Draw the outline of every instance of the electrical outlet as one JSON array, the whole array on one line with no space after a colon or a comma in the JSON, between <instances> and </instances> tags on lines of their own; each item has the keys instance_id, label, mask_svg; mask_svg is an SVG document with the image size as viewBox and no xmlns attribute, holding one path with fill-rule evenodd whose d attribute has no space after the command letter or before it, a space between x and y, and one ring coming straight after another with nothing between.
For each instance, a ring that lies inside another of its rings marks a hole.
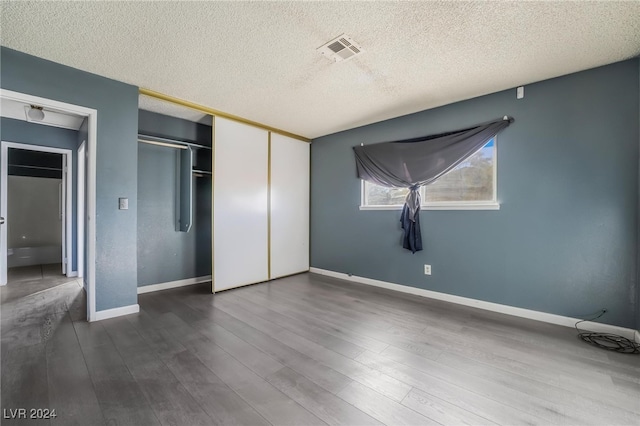
<instances>
[{"instance_id":1,"label":"electrical outlet","mask_svg":"<svg viewBox=\"0 0 640 426\"><path fill-rule=\"evenodd\" d=\"M424 267L424 274L427 275L431 275L431 265L429 265L425 264Z\"/></svg>"},{"instance_id":2,"label":"electrical outlet","mask_svg":"<svg viewBox=\"0 0 640 426\"><path fill-rule=\"evenodd\" d=\"M128 210L128 198L119 198L119 209L122 210Z\"/></svg>"}]
</instances>

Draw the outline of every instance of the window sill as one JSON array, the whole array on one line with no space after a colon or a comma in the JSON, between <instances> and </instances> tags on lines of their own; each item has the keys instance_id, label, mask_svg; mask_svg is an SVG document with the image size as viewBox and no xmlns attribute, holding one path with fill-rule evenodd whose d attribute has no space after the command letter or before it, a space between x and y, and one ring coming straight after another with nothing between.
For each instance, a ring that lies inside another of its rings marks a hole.
<instances>
[{"instance_id":1,"label":"window sill","mask_svg":"<svg viewBox=\"0 0 640 426\"><path fill-rule=\"evenodd\" d=\"M480 203L434 203L423 205L421 206L421 210L499 210L501 205L497 202L484 202ZM403 206L399 205L389 206L364 206L360 205L359 210L402 210Z\"/></svg>"}]
</instances>

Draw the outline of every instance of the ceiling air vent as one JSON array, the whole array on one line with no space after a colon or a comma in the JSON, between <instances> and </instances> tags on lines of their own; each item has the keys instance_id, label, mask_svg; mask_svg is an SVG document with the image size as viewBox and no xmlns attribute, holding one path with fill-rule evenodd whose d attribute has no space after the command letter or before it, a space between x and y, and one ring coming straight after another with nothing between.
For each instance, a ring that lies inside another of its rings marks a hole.
<instances>
[{"instance_id":1,"label":"ceiling air vent","mask_svg":"<svg viewBox=\"0 0 640 426\"><path fill-rule=\"evenodd\" d=\"M329 59L338 62L350 59L356 55L362 53L362 48L358 45L347 35L344 34L328 42L317 49L322 54Z\"/></svg>"}]
</instances>

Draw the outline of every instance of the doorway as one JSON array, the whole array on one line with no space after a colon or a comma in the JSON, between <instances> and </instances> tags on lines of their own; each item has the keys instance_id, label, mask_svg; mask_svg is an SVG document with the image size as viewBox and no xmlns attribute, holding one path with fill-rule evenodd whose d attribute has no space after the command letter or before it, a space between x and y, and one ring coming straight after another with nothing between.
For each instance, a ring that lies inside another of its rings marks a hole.
<instances>
[{"instance_id":1,"label":"doorway","mask_svg":"<svg viewBox=\"0 0 640 426\"><path fill-rule=\"evenodd\" d=\"M5 217L5 225L0 229L2 265L0 273L1 285L7 284L9 268L36 267L23 269L19 275L42 272L42 266L60 264L61 274L71 278L77 274L73 269L74 260L71 237L73 230L73 219L71 214L73 175L71 156L71 150L3 141L1 148L2 163L0 172L2 200L1 199L0 216ZM56 267L48 266L46 271L51 271Z\"/></svg>"},{"instance_id":2,"label":"doorway","mask_svg":"<svg viewBox=\"0 0 640 426\"><path fill-rule=\"evenodd\" d=\"M73 174L69 170L71 152L44 147L18 144L3 144L3 153L7 158L8 168L2 171L3 189L6 185L7 202L3 206L6 231L2 237L7 239L7 259L6 263L7 271L2 271L2 283L11 283L49 278L72 277L76 275L72 245L67 236L74 229L73 219L68 207L72 201L70 188Z\"/></svg>"},{"instance_id":3,"label":"doorway","mask_svg":"<svg viewBox=\"0 0 640 426\"><path fill-rule=\"evenodd\" d=\"M8 103L23 103L23 112L35 106L44 113L46 118L47 113L72 116L78 118L83 124L85 137L82 146L83 153L82 161L78 160L78 165L83 165L82 175L83 185L74 185L72 178L72 150L68 149L32 145L6 140L2 141L1 151L0 178L0 284L4 285L7 281L7 222L12 219L7 217L7 201L8 155L10 149L28 149L60 154L67 160L63 167L67 172L67 177L61 188L60 198L64 200L64 231L61 231L61 238L65 245L63 252L61 266L65 264L65 274L72 277L84 275L84 287L86 291L86 319L93 322L96 318L95 275L96 241L96 227L95 223L96 209L96 159L97 137L97 111L93 109L3 89L0 89L0 99L2 103L2 117L17 118L5 115L8 110L4 105ZM82 206L82 209L72 209L72 198L67 194L72 194L74 187L78 189L77 207ZM71 217L75 212L79 213L75 226L71 221ZM20 110L16 109L16 114L20 115ZM84 200L80 200L80 195L84 196ZM82 240L82 245L77 243Z\"/></svg>"}]
</instances>

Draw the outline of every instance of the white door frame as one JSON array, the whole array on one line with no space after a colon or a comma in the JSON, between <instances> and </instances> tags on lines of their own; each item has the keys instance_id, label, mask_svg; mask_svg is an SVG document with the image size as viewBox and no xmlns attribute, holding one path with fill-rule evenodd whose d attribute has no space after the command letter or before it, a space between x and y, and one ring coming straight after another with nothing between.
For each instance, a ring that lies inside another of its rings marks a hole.
<instances>
[{"instance_id":1,"label":"white door frame","mask_svg":"<svg viewBox=\"0 0 640 426\"><path fill-rule=\"evenodd\" d=\"M84 258L85 236L85 223L84 219L85 215L85 188L86 182L85 178L86 164L86 140L83 140L77 151L77 163L78 167L77 174L77 242L77 276L80 278L84 277ZM86 285L86 282L83 278L83 285Z\"/></svg>"},{"instance_id":2,"label":"white door frame","mask_svg":"<svg viewBox=\"0 0 640 426\"><path fill-rule=\"evenodd\" d=\"M9 149L18 149L59 154L63 155L62 184L60 212L62 221L62 273L69 277L77 275L72 270L72 231L73 227L72 220L72 189L73 185L72 150L5 141L1 141L0 184L0 216L5 217L5 227L0 228L0 257L2 261L0 269L0 285L7 285L7 255L8 250L7 241L9 219L8 215L8 153Z\"/></svg>"},{"instance_id":3,"label":"white door frame","mask_svg":"<svg viewBox=\"0 0 640 426\"><path fill-rule=\"evenodd\" d=\"M71 207L72 201L72 193L69 189L69 183L72 188L73 182L73 172L72 167L73 161L69 161L72 154L70 153L63 153L62 179L59 204L60 212L60 216L62 223L62 273L68 277L75 276L71 267L73 262L72 255L72 243L70 236L73 228L72 221ZM5 236L9 233L5 231Z\"/></svg>"},{"instance_id":4,"label":"white door frame","mask_svg":"<svg viewBox=\"0 0 640 426\"><path fill-rule=\"evenodd\" d=\"M87 175L86 196L87 206L86 217L87 245L86 249L87 263L86 279L87 285L86 289L87 295L87 321L94 321L96 317L96 293L95 289L96 279L95 267L96 259L96 164L97 138L97 110L80 106L4 89L0 89L0 98L37 105L48 108L89 118L88 119L88 135L87 139L88 159L86 170ZM6 190L2 190L2 196L6 195ZM5 161L6 155L1 157ZM83 219L78 218L78 223Z\"/></svg>"}]
</instances>

